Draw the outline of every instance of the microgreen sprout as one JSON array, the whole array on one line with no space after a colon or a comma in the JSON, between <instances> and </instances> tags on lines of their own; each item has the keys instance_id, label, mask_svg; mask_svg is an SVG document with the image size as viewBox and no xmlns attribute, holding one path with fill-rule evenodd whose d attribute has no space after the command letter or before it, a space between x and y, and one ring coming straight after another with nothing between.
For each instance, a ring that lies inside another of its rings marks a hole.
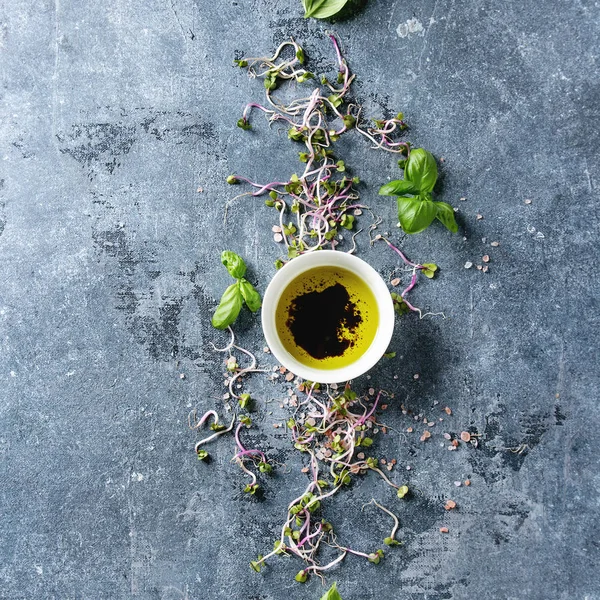
<instances>
[{"instance_id":1,"label":"microgreen sprout","mask_svg":"<svg viewBox=\"0 0 600 600\"><path fill-rule=\"evenodd\" d=\"M335 37L331 35L338 66L337 86L324 77L320 77L321 87L316 88L308 95L285 104L274 97L273 91L285 81L305 82L313 78L313 74L303 68L304 52L294 40L283 42L271 57L245 58L237 62L246 65L249 76L262 78L265 84L266 106L253 102L245 107L238 125L243 129L250 129L250 115L253 110L263 111L270 123L284 122L289 139L305 146L299 154L300 162L304 164L303 173L292 175L288 181L274 181L264 185L236 175L235 181L245 182L255 190L236 197L270 195L265 204L276 209L279 216L279 226L284 235L275 241L283 242L288 259L324 248L334 248L342 242L337 235L340 228L351 230L355 227L353 211L363 208L356 187L360 179L346 175L348 168L343 160L336 160L333 155L333 144L346 132L353 130L366 137L378 148L408 156L410 147L408 143L397 139L407 127L402 115L377 121L375 127L366 126L361 119L361 108L347 100L353 77ZM296 218L294 222L283 222L286 212ZM282 58L291 50L292 58ZM279 268L284 264L281 260L275 265ZM352 239L354 252L355 244L353 235Z\"/></svg>"},{"instance_id":2,"label":"microgreen sprout","mask_svg":"<svg viewBox=\"0 0 600 600\"><path fill-rule=\"evenodd\" d=\"M404 485L398 488L397 493L398 498L404 498L408 495L409 491L409 490L408 486Z\"/></svg>"},{"instance_id":3,"label":"microgreen sprout","mask_svg":"<svg viewBox=\"0 0 600 600\"><path fill-rule=\"evenodd\" d=\"M341 546L337 543L332 524L322 518L315 518L323 508L323 503L353 481L353 477L363 475L373 470L385 479L395 490L399 487L389 480L378 467L379 461L373 457L356 458L356 454L362 452L372 444L374 427L379 425L374 415L384 391L379 392L374 399L369 396L360 396L348 386L334 396L329 388L323 390L317 389L317 384L305 382L297 387L306 395L298 400L298 412L287 420L286 425L290 431L293 445L309 457L309 481L305 490L289 503L286 518L282 525L280 534L273 551L256 561L258 567L285 548L285 553L296 556L304 561L306 565L297 575L297 581L305 582L310 574L320 575L342 561L347 554L352 554L377 564L384 555L381 550L368 553ZM324 566L318 562L319 549L323 543L339 550L340 554Z\"/></svg>"},{"instance_id":4,"label":"microgreen sprout","mask_svg":"<svg viewBox=\"0 0 600 600\"><path fill-rule=\"evenodd\" d=\"M399 521L396 515L386 508L380 504L373 498L369 503L363 505L363 511L366 505L373 504L381 510L389 515L394 520L394 525L390 535L384 538L384 544L391 546L400 545L400 542L395 539L396 534L399 527Z\"/></svg>"},{"instance_id":5,"label":"microgreen sprout","mask_svg":"<svg viewBox=\"0 0 600 600\"><path fill-rule=\"evenodd\" d=\"M209 454L206 450L202 449L199 449L197 452L198 459L204 461L205 461L209 458Z\"/></svg>"},{"instance_id":6,"label":"microgreen sprout","mask_svg":"<svg viewBox=\"0 0 600 600\"><path fill-rule=\"evenodd\" d=\"M422 272L427 278L432 279L438 270L438 266L433 263L426 263L422 264L414 263L408 259L402 251L387 239L381 235L377 235L372 242L382 240L396 253L409 268L412 272L410 283L400 295L391 291L391 295L396 313L400 315L413 311L418 313L420 318L430 314L444 316L443 313L427 313L423 314L422 310L414 306L406 299L406 295L415 287L418 277L418 273Z\"/></svg>"},{"instance_id":7,"label":"microgreen sprout","mask_svg":"<svg viewBox=\"0 0 600 600\"><path fill-rule=\"evenodd\" d=\"M239 395L238 401L240 408L244 409L248 409L250 408L251 398L250 394L246 393L243 393Z\"/></svg>"},{"instance_id":8,"label":"microgreen sprout","mask_svg":"<svg viewBox=\"0 0 600 600\"><path fill-rule=\"evenodd\" d=\"M203 460L208 457L208 454L200 456L201 446L232 430L235 423L235 417L233 418L229 428L219 423L219 417L215 410L208 410L199 420L196 420L196 411L193 409L188 418L188 422L191 429L199 429L212 417L214 420L210 427L215 433L204 439L196 443L195 447L195 451L199 458ZM194 422L192 425L192 419Z\"/></svg>"}]
</instances>

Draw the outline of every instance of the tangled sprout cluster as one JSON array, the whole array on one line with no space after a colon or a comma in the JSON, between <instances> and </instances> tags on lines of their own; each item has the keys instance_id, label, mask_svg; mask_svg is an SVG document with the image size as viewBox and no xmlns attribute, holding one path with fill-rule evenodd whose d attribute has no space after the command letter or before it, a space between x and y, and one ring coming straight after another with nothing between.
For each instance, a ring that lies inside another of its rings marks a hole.
<instances>
[{"instance_id":1,"label":"tangled sprout cluster","mask_svg":"<svg viewBox=\"0 0 600 600\"><path fill-rule=\"evenodd\" d=\"M334 249L339 242L340 229L355 230L355 219L366 207L359 203L358 178L347 176L345 162L336 158L332 146L341 136L353 130L370 140L375 148L402 155L404 160L410 154L410 144L397 138L407 127L402 114L388 119L375 120L371 125L362 122L360 106L348 102L349 90L354 77L342 55L336 37L330 35L337 58L337 80L333 84L324 75L320 80L321 86L315 88L309 96L294 100L287 104L276 98L274 92L285 82L294 81L300 84L316 80L315 75L303 68L305 57L303 49L293 40L282 43L271 57L243 58L234 62L247 70L250 77L263 79L266 95L266 106L258 103L248 103L237 125L246 130L251 128L250 115L254 109L266 114L270 123L284 123L289 139L303 145L298 158L305 165L302 174L294 174L286 181L258 183L237 175L230 176L227 181L232 184L244 182L257 189L235 197L270 195L265 204L276 209L279 215L279 225L275 226L275 240L285 244L288 259L304 253L325 248ZM286 59L281 57L289 52L292 56ZM283 261L278 260L277 267L283 266Z\"/></svg>"}]
</instances>

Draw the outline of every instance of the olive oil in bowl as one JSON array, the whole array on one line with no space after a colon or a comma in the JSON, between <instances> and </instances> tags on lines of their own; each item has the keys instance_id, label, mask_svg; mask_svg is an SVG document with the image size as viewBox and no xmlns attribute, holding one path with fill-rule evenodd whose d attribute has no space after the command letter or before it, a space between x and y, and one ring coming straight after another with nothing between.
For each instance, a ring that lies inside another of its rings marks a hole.
<instances>
[{"instance_id":1,"label":"olive oil in bowl","mask_svg":"<svg viewBox=\"0 0 600 600\"><path fill-rule=\"evenodd\" d=\"M379 313L377 301L371 289L364 280L350 270L334 266L316 266L300 273L285 287L278 301L275 314L275 322L279 338L286 351L298 362L308 367L328 370L346 367L354 363L368 350L376 336L379 325Z\"/></svg>"}]
</instances>

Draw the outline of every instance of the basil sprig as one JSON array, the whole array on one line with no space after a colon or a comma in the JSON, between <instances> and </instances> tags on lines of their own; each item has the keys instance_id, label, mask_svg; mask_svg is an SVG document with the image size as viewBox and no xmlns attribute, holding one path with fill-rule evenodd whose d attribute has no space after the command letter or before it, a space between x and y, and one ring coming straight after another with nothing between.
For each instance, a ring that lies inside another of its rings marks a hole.
<instances>
[{"instance_id":1,"label":"basil sprig","mask_svg":"<svg viewBox=\"0 0 600 600\"><path fill-rule=\"evenodd\" d=\"M330 17L341 11L343 7L347 4L348 0L302 0L303 6L305 10L304 18L309 18L309 17L321 19Z\"/></svg>"},{"instance_id":2,"label":"basil sprig","mask_svg":"<svg viewBox=\"0 0 600 600\"><path fill-rule=\"evenodd\" d=\"M438 177L437 164L432 154L424 149L418 148L412 150L404 166L404 179L389 182L380 188L379 194L397 196L398 216L401 227L408 234L418 233L426 229L436 218L451 232L456 233L458 229L452 206L444 202L433 201L432 192Z\"/></svg>"},{"instance_id":3,"label":"basil sprig","mask_svg":"<svg viewBox=\"0 0 600 600\"><path fill-rule=\"evenodd\" d=\"M237 281L228 287L223 294L219 304L212 318L212 325L218 329L225 329L233 323L237 318L241 310L244 302L250 311L254 312L258 311L261 306L261 297L253 285L244 278L247 268L243 259L235 253L230 251L222 251L221 260L230 274Z\"/></svg>"}]
</instances>

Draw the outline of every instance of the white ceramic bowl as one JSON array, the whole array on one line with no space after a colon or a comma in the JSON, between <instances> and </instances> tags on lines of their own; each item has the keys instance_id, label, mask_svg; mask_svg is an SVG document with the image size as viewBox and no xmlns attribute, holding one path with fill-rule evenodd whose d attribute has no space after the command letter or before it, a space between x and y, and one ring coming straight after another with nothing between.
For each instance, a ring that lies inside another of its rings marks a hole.
<instances>
[{"instance_id":1,"label":"white ceramic bowl","mask_svg":"<svg viewBox=\"0 0 600 600\"><path fill-rule=\"evenodd\" d=\"M310 381L322 383L341 383L355 378L365 373L375 365L387 350L392 337L395 317L392 298L386 284L380 276L369 264L355 256L344 252L328 250L321 250L298 256L282 267L272 279L264 295L262 307L262 326L267 343L273 354L281 364L294 374ZM293 357L284 347L279 337L275 318L277 305L283 292L290 282L303 272L318 267L324 266L344 268L355 273L370 287L376 300L379 314L379 324L374 340L366 351L353 363L337 369L318 369L304 365Z\"/></svg>"}]
</instances>

